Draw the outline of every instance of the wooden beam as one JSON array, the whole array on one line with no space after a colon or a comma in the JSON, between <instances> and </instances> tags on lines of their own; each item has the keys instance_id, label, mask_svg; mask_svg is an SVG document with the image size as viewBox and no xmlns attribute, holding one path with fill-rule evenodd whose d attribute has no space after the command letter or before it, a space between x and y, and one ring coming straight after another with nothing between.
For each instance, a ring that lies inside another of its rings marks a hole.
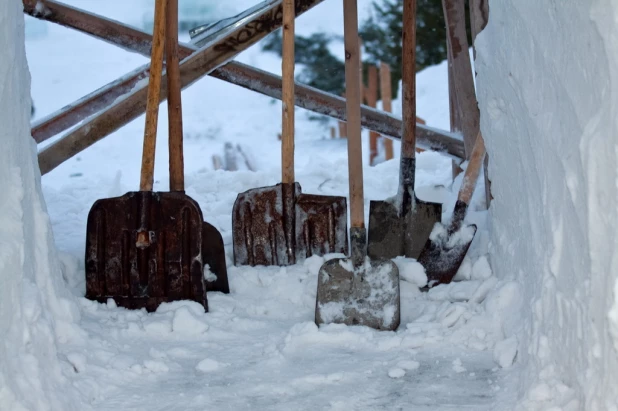
<instances>
[{"instance_id":1,"label":"wooden beam","mask_svg":"<svg viewBox=\"0 0 618 411\"><path fill-rule=\"evenodd\" d=\"M42 174L49 172L66 160L105 137L144 113L147 88L147 82L135 84L133 91L116 102L107 109L43 150L39 154L39 164ZM248 21L232 30L227 31L225 35L210 43L183 60L181 64L181 83L183 88L188 86L200 78L222 65L228 62L241 52L253 45L270 33L281 26L281 14L282 4L280 0L271 4ZM296 9L296 15L300 15L324 0L300 0L295 3ZM164 100L167 93L167 82L163 82L160 101Z\"/></svg>"},{"instance_id":2,"label":"wooden beam","mask_svg":"<svg viewBox=\"0 0 618 411\"><path fill-rule=\"evenodd\" d=\"M390 66L383 62L381 62L379 71L380 77L380 91L383 111L388 112L392 112L392 96L391 75ZM394 158L392 139L383 139L386 160L390 160Z\"/></svg>"},{"instance_id":3,"label":"wooden beam","mask_svg":"<svg viewBox=\"0 0 618 411\"><path fill-rule=\"evenodd\" d=\"M378 92L378 73L377 66L373 65L373 64L368 67L368 84L365 90L366 92L366 104L371 107L375 108L377 104ZM370 131L369 140L369 164L370 166L374 165L375 159L378 155L378 140L379 134L373 131Z\"/></svg>"},{"instance_id":4,"label":"wooden beam","mask_svg":"<svg viewBox=\"0 0 618 411\"><path fill-rule=\"evenodd\" d=\"M465 0L442 0L443 8L447 30L447 37L451 45L447 49L451 56L453 80L457 102L461 117L461 130L463 134L466 158L471 154L474 143L479 131L480 115L475 92L466 31Z\"/></svg>"},{"instance_id":5,"label":"wooden beam","mask_svg":"<svg viewBox=\"0 0 618 411\"><path fill-rule=\"evenodd\" d=\"M75 9L50 0L44 2L52 12L37 16L32 5L37 3L33 0L24 0L25 10L36 17L70 27L73 21L91 20L98 23L105 22L105 24L79 24L77 29L85 33L132 51L149 56L151 38L149 34L114 21ZM43 141L74 125L111 104L136 86L140 80L148 76L148 65L145 65L102 88L38 122L33 127L33 135L37 141ZM222 80L277 99L281 99L281 78L270 73L236 62L230 62L209 74ZM344 99L308 86L297 84L296 105L303 108L341 120L345 120L345 106ZM459 135L437 129L418 127L419 145L436 150L446 150L451 156L463 158L463 144ZM401 120L381 112L363 107L362 112L363 127L376 131L393 139L400 139ZM194 45L181 44L179 52L183 58L198 50ZM65 18L64 14L69 8L74 18Z\"/></svg>"}]
</instances>

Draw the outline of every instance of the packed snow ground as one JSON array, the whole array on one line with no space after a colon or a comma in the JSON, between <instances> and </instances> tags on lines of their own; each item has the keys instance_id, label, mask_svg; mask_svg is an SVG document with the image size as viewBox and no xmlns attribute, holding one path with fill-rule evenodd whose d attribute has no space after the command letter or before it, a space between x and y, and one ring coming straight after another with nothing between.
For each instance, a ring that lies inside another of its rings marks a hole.
<instances>
[{"instance_id":1,"label":"packed snow ground","mask_svg":"<svg viewBox=\"0 0 618 411\"><path fill-rule=\"evenodd\" d=\"M280 182L280 103L208 77L183 92L186 192L200 203L206 220L221 231L226 248L231 294L209 293L209 314L192 302L164 303L157 312L131 311L84 299L83 259L87 213L96 199L119 195L138 188L144 118L142 117L57 168L41 180L57 246L61 253L65 281L82 316L76 323L56 329L63 371L88 405L97 410L308 409L374 410L379 409L439 409L511 410L518 376L517 340L503 331L517 318L509 311L521 298L517 284L496 280L488 263L482 184L478 189L469 218L481 228L457 278L463 281L421 292L425 279L422 267L413 260L397 259L401 274L402 324L397 332L378 332L367 328L330 325L318 328L313 324L317 275L324 258L314 257L292 267L234 267L232 263L231 208L238 193L251 188L272 185ZM32 31L26 43L37 119L48 114L148 60L67 29L27 19ZM305 193L348 195L346 139L329 139L329 126L309 120L307 111L297 110L296 177ZM420 199L444 202L443 220L450 216L461 177L452 184L450 158L431 152L418 155L416 182ZM418 74L418 114L434 127L449 128L445 63ZM364 168L366 213L370 199L386 199L397 191L398 160ZM252 156L258 171L213 171L211 155L222 153L225 141L240 145ZM341 26L340 2L326 2L299 19L298 33ZM68 3L137 25L146 7L135 1L125 15L126 2L72 1ZM161 105L154 190L168 189L166 104ZM280 72L280 60L255 48L239 55L239 60L276 73ZM368 142L364 132L364 157L367 164ZM239 1L239 10L252 3Z\"/></svg>"}]
</instances>

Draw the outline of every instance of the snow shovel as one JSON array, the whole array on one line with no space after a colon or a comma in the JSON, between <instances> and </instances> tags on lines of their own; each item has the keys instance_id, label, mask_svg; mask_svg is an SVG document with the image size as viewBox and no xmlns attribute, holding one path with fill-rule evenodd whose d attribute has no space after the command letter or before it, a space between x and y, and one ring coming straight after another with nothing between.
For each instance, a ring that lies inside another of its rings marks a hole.
<instances>
[{"instance_id":1,"label":"snow shovel","mask_svg":"<svg viewBox=\"0 0 618 411\"><path fill-rule=\"evenodd\" d=\"M418 259L425 269L428 281L428 288L441 284L449 284L457 272L473 240L477 229L476 225L462 226L470 201L475 189L481 166L485 156L485 144L480 131L475 142L468 166L465 172L450 224L446 226L440 223L436 224Z\"/></svg>"},{"instance_id":2,"label":"snow shovel","mask_svg":"<svg viewBox=\"0 0 618 411\"><path fill-rule=\"evenodd\" d=\"M170 191L184 194L184 172L181 85L178 48L178 0L168 0L166 35L166 63L168 85L167 96L169 119ZM216 291L229 294L229 286L226 267L224 246L222 236L214 226L204 221L202 231L202 258L204 270L208 272L205 277L207 291Z\"/></svg>"},{"instance_id":3,"label":"snow shovel","mask_svg":"<svg viewBox=\"0 0 618 411\"><path fill-rule=\"evenodd\" d=\"M368 255L373 258L393 258L399 256L414 258L418 257L435 223L441 221L442 204L438 203L425 202L418 199L414 193L416 164L415 160L416 130L415 72L416 57L416 0L404 0L402 70L403 93L402 104L403 122L399 185L397 196L381 201L370 201L368 240Z\"/></svg>"},{"instance_id":4,"label":"snow shovel","mask_svg":"<svg viewBox=\"0 0 618 411\"><path fill-rule=\"evenodd\" d=\"M367 257L366 232L364 225L364 206L360 109L360 79L358 51L357 0L344 0L344 38L346 54L345 58L347 127L348 133L348 155L351 225L350 231L351 253L349 258L337 258L325 262L319 270L315 314L315 324L332 323L343 323L349 325L362 325L381 330L395 330L400 322L400 299L399 274L397 266L390 260L371 259Z\"/></svg>"},{"instance_id":5,"label":"snow shovel","mask_svg":"<svg viewBox=\"0 0 618 411\"><path fill-rule=\"evenodd\" d=\"M275 186L252 189L238 195L233 208L233 241L235 265L291 265L307 257L329 253L346 253L348 248L347 231L347 206L345 197L302 194L300 184L294 181L294 25L295 17L293 0L283 0L283 36L282 95L283 106L282 115L282 183Z\"/></svg>"},{"instance_id":6,"label":"snow shovel","mask_svg":"<svg viewBox=\"0 0 618 411\"><path fill-rule=\"evenodd\" d=\"M160 303L185 299L196 301L208 309L202 259L203 222L202 213L197 203L181 191L153 192L154 160L163 57L167 0L157 0L155 7L155 20L147 101L146 120L140 184L140 191L127 193L120 197L97 200L88 214L85 257L86 261L86 297L104 303L110 298L114 299L117 305L132 309L144 308L154 312ZM178 159L178 144L170 142L170 159Z\"/></svg>"}]
</instances>

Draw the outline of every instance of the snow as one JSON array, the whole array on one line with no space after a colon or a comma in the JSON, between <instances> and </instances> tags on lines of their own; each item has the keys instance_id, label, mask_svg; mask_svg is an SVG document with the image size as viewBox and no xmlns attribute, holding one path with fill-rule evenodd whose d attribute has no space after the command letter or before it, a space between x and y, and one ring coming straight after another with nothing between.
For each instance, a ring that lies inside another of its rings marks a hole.
<instances>
[{"instance_id":1,"label":"snow","mask_svg":"<svg viewBox=\"0 0 618 411\"><path fill-rule=\"evenodd\" d=\"M71 339L72 323L79 318L79 313L62 280L62 266L56 256L50 222L45 210L36 158L36 148L29 132L30 101L29 88L30 80L24 45L24 21L20 2L13 0L0 3L0 125L0 139L4 147L0 152L0 190L4 193L0 198L0 336L0 408L8 410L77 410L78 396L63 371L69 360L59 361L58 344ZM83 364L78 357L72 356L76 368Z\"/></svg>"},{"instance_id":2,"label":"snow","mask_svg":"<svg viewBox=\"0 0 618 411\"><path fill-rule=\"evenodd\" d=\"M401 273L401 325L395 332L381 332L365 327L330 324L317 327L314 322L318 273L323 262L342 255L315 256L288 267L235 267L232 263L231 209L239 192L280 183L280 103L211 78L202 79L183 92L185 139L186 192L200 203L205 219L220 230L225 246L231 294L209 293L209 312L188 301L162 304L156 312L119 308L110 299L105 305L84 299L83 259L86 216L95 199L119 195L138 187L143 116L59 167L41 179L50 221L37 183L33 143L28 136L28 85L23 54L9 54L24 41L11 38L8 59L0 59L0 75L11 69L10 85L21 85L19 89L2 89L1 132L11 131L3 141L16 142L0 153L0 181L5 192L14 194L1 199L0 250L0 331L7 332L0 351L0 409L59 410L175 409L359 410L392 409L444 410L463 407L478 410L513 410L522 376L540 383L530 391L532 398L566 398L577 391L556 379L557 366L534 377L529 353L524 353L521 312L533 313L527 301L533 287L513 278L515 266L527 269L521 276L539 273L532 260L520 265L513 247L497 250L494 241L507 232L494 225L487 229L482 183L478 185L465 223L479 226L456 282L420 292L427 280L422 267L412 259L395 259ZM47 22L47 31L26 41L37 118L41 118L144 63L147 59ZM331 120L324 125L309 121L305 110L297 110L295 174L305 193L348 196L346 140L330 139ZM442 221L449 222L462 176L451 182L451 158L426 151L417 156L416 192L419 199L444 203ZM418 74L418 113L431 127L449 128L446 62ZM368 140L366 131L363 139L366 219L370 200L389 198L398 191L398 160L368 167ZM153 2L70 0L70 4L134 25ZM304 35L323 28L341 36L341 2L325 2L299 19L298 32ZM244 169L234 172L212 169L212 154L221 155L226 143L241 144L254 160L255 172ZM154 189L168 189L166 104L161 105ZM240 54L238 60L278 74L281 60L254 48ZM20 4L13 0L6 25L0 16L1 30L15 33ZM518 226L509 230L507 239L529 227L504 210L493 217L504 224L514 219ZM499 205L509 196L502 187L513 187L513 174L494 180ZM556 340L544 337L533 347L551 361ZM562 254L554 251L548 265L563 269ZM498 164L514 164L512 157L495 157ZM237 11L254 3L242 0ZM568 184L584 184L573 175ZM10 59L24 64L3 65ZM564 312L561 322L572 321Z\"/></svg>"},{"instance_id":3,"label":"snow","mask_svg":"<svg viewBox=\"0 0 618 411\"><path fill-rule=\"evenodd\" d=\"M504 325L504 333L518 338L516 362L520 364L522 376L518 394L521 410L618 410L618 363L615 328L618 269L618 210L615 205L618 197L616 136L617 132L618 5L608 0L564 1L557 7L538 1L505 0L491 2L489 24L477 39L477 88L481 113L481 126L489 155L494 200L490 212L490 263L497 278L512 281L509 287L510 302L492 299L492 308L512 312L513 319ZM497 349L499 363L507 364L515 343L511 341Z\"/></svg>"}]
</instances>

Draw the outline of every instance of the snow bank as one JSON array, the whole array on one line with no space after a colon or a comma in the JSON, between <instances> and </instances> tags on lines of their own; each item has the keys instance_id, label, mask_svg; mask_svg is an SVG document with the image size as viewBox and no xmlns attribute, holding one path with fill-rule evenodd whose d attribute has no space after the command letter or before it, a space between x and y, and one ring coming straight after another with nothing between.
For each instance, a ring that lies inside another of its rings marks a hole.
<instances>
[{"instance_id":1,"label":"snow bank","mask_svg":"<svg viewBox=\"0 0 618 411\"><path fill-rule=\"evenodd\" d=\"M17 0L0 1L0 139L2 146L0 153L0 262L0 410L66 410L79 409L71 387L63 374L56 350L56 339L68 339L75 335L72 325L78 312L70 297L63 293L61 264L57 259L49 222L42 196L34 142L30 136L29 122L30 112L30 78L25 56L24 39L24 21L21 2Z\"/></svg>"},{"instance_id":2,"label":"snow bank","mask_svg":"<svg viewBox=\"0 0 618 411\"><path fill-rule=\"evenodd\" d=\"M525 367L519 394L521 409L618 410L617 306L618 246L617 169L618 49L617 4L609 0L566 0L557 4L532 0L504 0L490 2L490 23L478 39L477 81L482 126L489 154L494 200L491 211L492 232L491 257L495 275L515 279L522 288L524 303L519 313L524 321L513 321L507 335L516 333L520 338L519 360Z\"/></svg>"}]
</instances>

